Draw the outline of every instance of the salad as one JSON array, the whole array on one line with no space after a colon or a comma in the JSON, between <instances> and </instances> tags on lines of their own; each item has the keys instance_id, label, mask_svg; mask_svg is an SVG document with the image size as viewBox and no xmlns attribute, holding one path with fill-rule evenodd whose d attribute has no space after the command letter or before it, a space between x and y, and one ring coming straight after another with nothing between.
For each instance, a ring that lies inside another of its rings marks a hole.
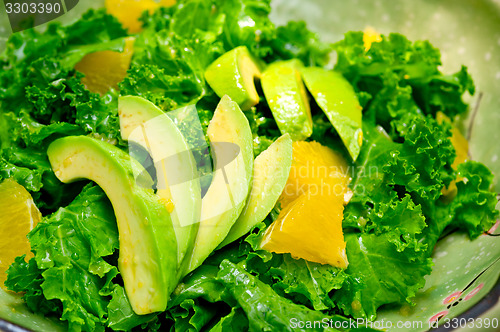
<instances>
[{"instance_id":1,"label":"salad","mask_svg":"<svg viewBox=\"0 0 500 332\"><path fill-rule=\"evenodd\" d=\"M44 32L30 29L11 35L0 58L0 224L0 266L5 289L20 294L29 311L48 318L65 331L133 330L214 331L371 330L342 323L357 320L375 321L380 306L414 304L413 299L432 270L432 251L441 237L456 230L467 232L472 240L491 228L498 216L496 192L491 191L493 175L484 164L469 159L467 141L456 125L469 108L462 96L476 92L466 67L451 75L440 72L440 52L427 41L410 41L400 34L381 35L372 30L350 32L334 44L324 43L300 21L276 27L269 18L269 0L199 0L130 2L128 9L121 1L108 0L104 9L90 10L72 25L50 24Z\"/></svg>"}]
</instances>

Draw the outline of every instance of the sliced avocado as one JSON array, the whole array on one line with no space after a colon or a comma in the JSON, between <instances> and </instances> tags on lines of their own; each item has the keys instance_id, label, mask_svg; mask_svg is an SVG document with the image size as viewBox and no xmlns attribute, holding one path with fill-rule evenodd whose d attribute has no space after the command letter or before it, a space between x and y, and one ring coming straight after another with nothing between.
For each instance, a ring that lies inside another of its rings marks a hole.
<instances>
[{"instance_id":1,"label":"sliced avocado","mask_svg":"<svg viewBox=\"0 0 500 332\"><path fill-rule=\"evenodd\" d=\"M248 232L258 223L264 220L273 208L284 189L288 179L292 162L292 141L289 135L285 134L272 143L269 147L255 158L254 163L254 169L252 185L248 200L243 211L220 246L221 248L239 238Z\"/></svg>"},{"instance_id":2,"label":"sliced avocado","mask_svg":"<svg viewBox=\"0 0 500 332\"><path fill-rule=\"evenodd\" d=\"M192 250L199 224L201 209L201 189L195 160L183 136L173 121L161 110L149 101L137 96L119 96L118 110L120 121L120 131L123 139L137 143L149 152L156 168L157 184L157 194L165 204L170 214L173 223L178 245L178 259L179 265L188 252Z\"/></svg>"},{"instance_id":3,"label":"sliced avocado","mask_svg":"<svg viewBox=\"0 0 500 332\"><path fill-rule=\"evenodd\" d=\"M118 224L120 248L118 266L124 282L124 286L134 312L141 315L165 310L170 295L177 283L176 275L177 261L177 243L169 213L151 189L146 189L136 183L133 174L141 172L142 166L127 154L111 144L85 136L70 136L55 140L48 148L48 157L55 174L61 181L67 183L83 179L89 179L97 183L105 192L112 204Z\"/></svg>"},{"instance_id":4,"label":"sliced avocado","mask_svg":"<svg viewBox=\"0 0 500 332\"><path fill-rule=\"evenodd\" d=\"M214 61L205 71L205 77L207 82L216 93L220 97L227 95L239 105L242 110L247 110L259 102L259 97L256 89L254 80L261 77L261 73L258 63L249 52L246 46L239 46L227 52Z\"/></svg>"},{"instance_id":5,"label":"sliced avocado","mask_svg":"<svg viewBox=\"0 0 500 332\"><path fill-rule=\"evenodd\" d=\"M316 67L308 67L301 70L302 76L307 87L319 106L325 113L342 140L353 160L356 160L359 154L363 140L362 125L362 109L352 86L340 73Z\"/></svg>"},{"instance_id":6,"label":"sliced avocado","mask_svg":"<svg viewBox=\"0 0 500 332\"><path fill-rule=\"evenodd\" d=\"M226 94L220 101L210 122L207 133L210 140L215 161L215 170L212 182L206 194L202 200L201 218L200 225L189 265L185 273L188 273L198 267L224 239L243 209L249 190L253 172L253 154L252 135L248 120L240 109L237 103L232 101ZM232 147L237 147L235 152Z\"/></svg>"},{"instance_id":7,"label":"sliced avocado","mask_svg":"<svg viewBox=\"0 0 500 332\"><path fill-rule=\"evenodd\" d=\"M279 61L272 64L263 72L261 79L262 88L265 96L274 118L282 134L288 133L294 141L303 140L311 136L313 130L313 126L309 103L306 91L299 70L302 66L299 60L294 59L286 61Z\"/></svg>"}]
</instances>

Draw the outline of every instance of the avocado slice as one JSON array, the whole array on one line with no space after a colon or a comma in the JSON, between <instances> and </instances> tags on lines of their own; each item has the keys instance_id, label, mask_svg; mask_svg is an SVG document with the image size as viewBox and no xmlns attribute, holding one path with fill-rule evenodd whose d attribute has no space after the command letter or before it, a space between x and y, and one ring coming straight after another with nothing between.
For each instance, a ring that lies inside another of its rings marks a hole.
<instances>
[{"instance_id":1,"label":"avocado slice","mask_svg":"<svg viewBox=\"0 0 500 332\"><path fill-rule=\"evenodd\" d=\"M169 296L177 284L176 274L177 262L177 243L169 213L152 190L137 184L133 174L147 174L139 163L118 148L108 143L86 136L70 136L58 139L51 143L47 151L48 157L55 174L61 182L68 183L84 179L89 179L97 183L104 191L112 204L118 224L120 248L118 266L123 279L126 292L134 312L141 315L165 310Z\"/></svg>"},{"instance_id":2,"label":"avocado slice","mask_svg":"<svg viewBox=\"0 0 500 332\"><path fill-rule=\"evenodd\" d=\"M201 211L201 189L195 160L184 137L170 117L155 105L146 99L135 96L120 96L118 103L118 110L120 122L120 131L123 139L137 143L148 151L155 165L157 178L157 194L165 204L170 214L173 223L178 245L178 261L180 265L184 258L192 249L198 228Z\"/></svg>"},{"instance_id":3,"label":"avocado slice","mask_svg":"<svg viewBox=\"0 0 500 332\"><path fill-rule=\"evenodd\" d=\"M258 63L249 52L246 46L239 46L225 53L213 62L205 71L205 79L210 86L216 93L220 97L227 95L239 105L242 110L248 110L259 102L259 97L256 89L254 80L261 77L261 73Z\"/></svg>"},{"instance_id":4,"label":"avocado slice","mask_svg":"<svg viewBox=\"0 0 500 332\"><path fill-rule=\"evenodd\" d=\"M296 59L286 61L279 61L272 64L263 72L261 79L262 88L265 96L274 118L282 134L288 133L294 141L303 140L311 136L313 129L313 125L307 93L301 78L300 70L302 63Z\"/></svg>"},{"instance_id":5,"label":"avocado slice","mask_svg":"<svg viewBox=\"0 0 500 332\"><path fill-rule=\"evenodd\" d=\"M292 162L292 140L288 134L284 134L274 142L254 160L254 169L252 186L248 200L243 211L224 240L220 245L219 248L224 246L236 240L248 232L258 223L264 220L273 208L283 191L288 179Z\"/></svg>"},{"instance_id":6,"label":"avocado slice","mask_svg":"<svg viewBox=\"0 0 500 332\"><path fill-rule=\"evenodd\" d=\"M211 184L202 200L201 219L197 236L189 264L185 272L186 274L198 267L224 239L243 209L249 190L253 172L253 154L252 133L247 119L237 104L226 95L222 97L209 124L207 133L210 140L215 161L214 176ZM236 146L236 151L232 148Z\"/></svg>"},{"instance_id":7,"label":"avocado slice","mask_svg":"<svg viewBox=\"0 0 500 332\"><path fill-rule=\"evenodd\" d=\"M316 67L308 67L301 70L303 79L309 91L315 99L319 106L325 113L342 140L354 162L360 151L363 139L362 126L362 110L354 90L350 84L340 73Z\"/></svg>"}]
</instances>

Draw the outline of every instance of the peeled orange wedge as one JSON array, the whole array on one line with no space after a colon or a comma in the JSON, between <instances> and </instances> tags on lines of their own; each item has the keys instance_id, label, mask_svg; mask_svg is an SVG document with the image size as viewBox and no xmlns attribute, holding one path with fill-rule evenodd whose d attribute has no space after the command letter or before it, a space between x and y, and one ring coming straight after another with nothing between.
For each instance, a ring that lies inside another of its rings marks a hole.
<instances>
[{"instance_id":1,"label":"peeled orange wedge","mask_svg":"<svg viewBox=\"0 0 500 332\"><path fill-rule=\"evenodd\" d=\"M125 42L124 52L106 51L101 51L88 54L81 59L75 66L75 69L86 76L82 78L82 82L89 91L97 93L103 94L109 91L110 88L118 86L116 85L124 79L130 66L131 58L133 54L133 47L135 39L132 37L128 37Z\"/></svg>"},{"instance_id":2,"label":"peeled orange wedge","mask_svg":"<svg viewBox=\"0 0 500 332\"><path fill-rule=\"evenodd\" d=\"M140 31L142 27L141 23L139 19L145 10L151 12L162 6L168 7L174 5L176 0L161 0L157 1L151 0L105 0L105 7L109 13L116 17L130 33L135 33Z\"/></svg>"},{"instance_id":3,"label":"peeled orange wedge","mask_svg":"<svg viewBox=\"0 0 500 332\"><path fill-rule=\"evenodd\" d=\"M284 191L279 201L282 208L277 219L269 226L264 235L261 244L262 249L278 253L289 253L295 258L301 258L314 262L331 265L341 268L347 268L348 262L345 250L346 246L343 235L342 226L344 203L344 197L348 190L349 177L347 176L348 166L342 155L316 142L295 141L293 145L293 160L289 178Z\"/></svg>"},{"instance_id":4,"label":"peeled orange wedge","mask_svg":"<svg viewBox=\"0 0 500 332\"><path fill-rule=\"evenodd\" d=\"M280 199L282 209L291 202L307 192L313 193L324 194L331 192L344 195L347 189L348 179L348 166L343 156L339 153L317 142L297 141L293 143L293 159L288 180Z\"/></svg>"},{"instance_id":5,"label":"peeled orange wedge","mask_svg":"<svg viewBox=\"0 0 500 332\"><path fill-rule=\"evenodd\" d=\"M261 248L270 251L278 253L289 253L295 258L302 258L314 262L345 268L348 264L345 249L346 245L344 239L342 228L343 210L343 199L339 196L331 195L309 196L306 192L281 211L278 218L267 230L261 243Z\"/></svg>"},{"instance_id":6,"label":"peeled orange wedge","mask_svg":"<svg viewBox=\"0 0 500 332\"><path fill-rule=\"evenodd\" d=\"M6 271L13 262L16 257L25 254L28 261L33 255L30 251L30 245L26 236L41 219L41 214L35 205L31 196L23 186L10 179L7 179L0 183L0 219L0 286L4 289L4 283L7 278Z\"/></svg>"}]
</instances>

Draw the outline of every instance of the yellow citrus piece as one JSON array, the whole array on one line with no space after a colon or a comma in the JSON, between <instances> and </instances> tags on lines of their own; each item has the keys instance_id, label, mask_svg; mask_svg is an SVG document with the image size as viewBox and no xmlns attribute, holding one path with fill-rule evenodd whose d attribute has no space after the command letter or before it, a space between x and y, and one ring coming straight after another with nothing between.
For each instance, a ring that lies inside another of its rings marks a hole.
<instances>
[{"instance_id":1,"label":"yellow citrus piece","mask_svg":"<svg viewBox=\"0 0 500 332\"><path fill-rule=\"evenodd\" d=\"M295 200L282 210L274 223L267 230L260 245L262 249L278 253L289 253L295 258L302 258L306 260L323 264L327 264L341 268L346 268L348 264L342 227L343 211L343 197L339 195L310 195L306 193Z\"/></svg>"},{"instance_id":2,"label":"yellow citrus piece","mask_svg":"<svg viewBox=\"0 0 500 332\"><path fill-rule=\"evenodd\" d=\"M101 94L108 92L111 87L116 88L118 83L124 79L130 66L131 58L133 54L133 47L135 39L130 37L125 40L124 52L106 51L101 51L88 54L81 59L75 66L75 69L86 76L82 78L82 82L88 90Z\"/></svg>"},{"instance_id":3,"label":"yellow citrus piece","mask_svg":"<svg viewBox=\"0 0 500 332\"><path fill-rule=\"evenodd\" d=\"M33 255L30 250L30 245L26 236L41 219L41 214L35 205L31 196L23 186L11 179L7 179L0 183L0 282L0 286L5 289L4 283L7 278L6 271L16 257L25 254L28 261Z\"/></svg>"},{"instance_id":4,"label":"yellow citrus piece","mask_svg":"<svg viewBox=\"0 0 500 332\"><path fill-rule=\"evenodd\" d=\"M366 27L364 31L363 38L364 45L365 47L365 51L368 51L371 47L372 43L382 41L381 35L372 27Z\"/></svg>"},{"instance_id":5,"label":"yellow citrus piece","mask_svg":"<svg viewBox=\"0 0 500 332\"><path fill-rule=\"evenodd\" d=\"M310 261L344 268L348 265L342 228L343 211L349 180L347 163L341 154L316 142L295 141L293 145L293 159L289 178L280 199L282 209L278 217L266 231L261 244L262 249L278 253L289 253L295 258L302 258Z\"/></svg>"},{"instance_id":6,"label":"yellow citrus piece","mask_svg":"<svg viewBox=\"0 0 500 332\"><path fill-rule=\"evenodd\" d=\"M457 169L458 165L468 160L468 156L469 144L467 140L459 130L459 129L453 126L451 131L452 135L450 138L450 140L456 152L456 156L454 161L451 165L453 169ZM456 182L462 180L458 176L457 179L452 181L448 187L442 189L442 194L447 198L453 198L456 194L457 191ZM436 119L440 124L444 121L451 123L451 121L445 114L441 112L436 112Z\"/></svg>"},{"instance_id":7,"label":"yellow citrus piece","mask_svg":"<svg viewBox=\"0 0 500 332\"><path fill-rule=\"evenodd\" d=\"M307 192L321 194L335 193L341 195L346 193L349 180L348 173L348 166L344 157L339 153L317 142L297 141L293 143L293 159L289 177L279 201L282 209L291 202Z\"/></svg>"},{"instance_id":8,"label":"yellow citrus piece","mask_svg":"<svg viewBox=\"0 0 500 332\"><path fill-rule=\"evenodd\" d=\"M129 33L134 33L139 32L142 28L142 24L139 19L145 10L152 12L159 7L168 7L175 4L175 0L162 0L158 1L150 0L105 0L105 8L107 9L108 13L116 17L122 24L124 28L128 29Z\"/></svg>"}]
</instances>

